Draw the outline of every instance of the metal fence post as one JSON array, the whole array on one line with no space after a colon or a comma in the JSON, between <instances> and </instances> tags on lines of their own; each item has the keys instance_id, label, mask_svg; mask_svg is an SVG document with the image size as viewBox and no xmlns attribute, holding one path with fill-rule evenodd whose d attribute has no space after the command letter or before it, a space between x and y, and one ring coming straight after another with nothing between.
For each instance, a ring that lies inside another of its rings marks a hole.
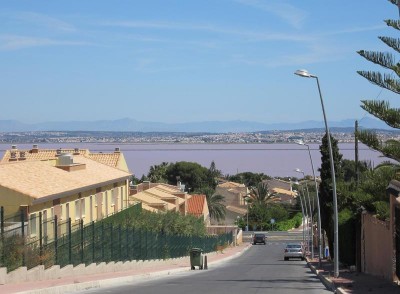
<instances>
[{"instance_id":1,"label":"metal fence post","mask_svg":"<svg viewBox=\"0 0 400 294\"><path fill-rule=\"evenodd\" d=\"M2 247L1 256L1 264L4 265L5 250L4 241L4 208L2 205L0 208L0 218L1 236L1 249Z\"/></svg>"},{"instance_id":2,"label":"metal fence post","mask_svg":"<svg viewBox=\"0 0 400 294\"><path fill-rule=\"evenodd\" d=\"M119 259L117 260L122 260L122 241L121 230L121 226L120 224L118 229L119 231Z\"/></svg>"},{"instance_id":3,"label":"metal fence post","mask_svg":"<svg viewBox=\"0 0 400 294\"><path fill-rule=\"evenodd\" d=\"M94 222L93 220L91 224L92 232L92 263L95 262L95 229Z\"/></svg>"},{"instance_id":4,"label":"metal fence post","mask_svg":"<svg viewBox=\"0 0 400 294\"><path fill-rule=\"evenodd\" d=\"M21 232L23 243L23 248L24 248L22 256L22 266L26 266L25 259L25 224L24 217L24 213L21 209L20 213L21 227Z\"/></svg>"},{"instance_id":5,"label":"metal fence post","mask_svg":"<svg viewBox=\"0 0 400 294\"><path fill-rule=\"evenodd\" d=\"M56 214L54 217L54 243L55 261L56 266L58 263L58 218Z\"/></svg>"},{"instance_id":6,"label":"metal fence post","mask_svg":"<svg viewBox=\"0 0 400 294\"><path fill-rule=\"evenodd\" d=\"M69 259L69 264L72 264L72 235L71 237L72 233L72 229L71 218L69 218L68 221L68 243Z\"/></svg>"},{"instance_id":7,"label":"metal fence post","mask_svg":"<svg viewBox=\"0 0 400 294\"><path fill-rule=\"evenodd\" d=\"M43 247L43 235L42 220L43 222L42 216L42 212L39 212L39 251L40 261L40 265L42 265Z\"/></svg>"},{"instance_id":8,"label":"metal fence post","mask_svg":"<svg viewBox=\"0 0 400 294\"><path fill-rule=\"evenodd\" d=\"M3 237L4 231L4 208L2 205L0 208L0 221L1 233Z\"/></svg>"},{"instance_id":9,"label":"metal fence post","mask_svg":"<svg viewBox=\"0 0 400 294\"><path fill-rule=\"evenodd\" d=\"M101 243L102 241L101 251L102 261L104 261L104 249L105 245L104 234L104 222L105 221L101 222Z\"/></svg>"},{"instance_id":10,"label":"metal fence post","mask_svg":"<svg viewBox=\"0 0 400 294\"><path fill-rule=\"evenodd\" d=\"M126 240L126 256L125 260L130 260L129 247L129 234L130 236L129 232L129 228L127 227L125 228Z\"/></svg>"},{"instance_id":11,"label":"metal fence post","mask_svg":"<svg viewBox=\"0 0 400 294\"><path fill-rule=\"evenodd\" d=\"M84 234L83 219L80 219L80 222L79 222L81 234L80 233L81 241L80 247L81 255L81 263L83 263L84 259Z\"/></svg>"},{"instance_id":12,"label":"metal fence post","mask_svg":"<svg viewBox=\"0 0 400 294\"><path fill-rule=\"evenodd\" d=\"M113 226L111 223L110 228L110 259L112 262L113 258Z\"/></svg>"}]
</instances>

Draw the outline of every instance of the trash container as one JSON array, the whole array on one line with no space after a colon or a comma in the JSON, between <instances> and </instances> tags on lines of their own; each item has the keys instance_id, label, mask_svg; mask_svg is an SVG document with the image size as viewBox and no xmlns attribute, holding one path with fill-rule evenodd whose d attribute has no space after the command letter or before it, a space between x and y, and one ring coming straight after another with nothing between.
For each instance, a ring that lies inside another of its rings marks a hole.
<instances>
[{"instance_id":1,"label":"trash container","mask_svg":"<svg viewBox=\"0 0 400 294\"><path fill-rule=\"evenodd\" d=\"M199 266L199 269L202 270L203 268L203 256L202 254L203 250L199 248L192 248L190 251L190 257L191 269L194 270L195 268L195 266Z\"/></svg>"}]
</instances>

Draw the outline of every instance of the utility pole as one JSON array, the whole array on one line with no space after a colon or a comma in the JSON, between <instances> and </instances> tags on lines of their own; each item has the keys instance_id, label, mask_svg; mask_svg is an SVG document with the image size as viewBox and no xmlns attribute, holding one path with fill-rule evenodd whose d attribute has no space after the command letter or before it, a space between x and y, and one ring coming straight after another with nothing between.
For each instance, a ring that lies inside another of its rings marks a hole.
<instances>
[{"instance_id":1,"label":"utility pole","mask_svg":"<svg viewBox=\"0 0 400 294\"><path fill-rule=\"evenodd\" d=\"M359 182L359 163L358 140L358 122L356 119L355 124L355 163L356 181L356 185L358 188Z\"/></svg>"}]
</instances>

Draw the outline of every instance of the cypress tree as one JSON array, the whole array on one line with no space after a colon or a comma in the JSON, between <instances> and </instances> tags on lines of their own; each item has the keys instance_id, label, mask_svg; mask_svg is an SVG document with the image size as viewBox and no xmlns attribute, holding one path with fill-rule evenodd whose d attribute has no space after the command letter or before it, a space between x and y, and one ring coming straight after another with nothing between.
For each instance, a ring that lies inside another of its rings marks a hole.
<instances>
[{"instance_id":1,"label":"cypress tree","mask_svg":"<svg viewBox=\"0 0 400 294\"><path fill-rule=\"evenodd\" d=\"M320 145L321 159L321 167L318 169L320 173L321 179L321 183L319 186L320 208L321 212L321 225L322 229L326 232L328 240L329 248L333 248L334 239L334 235L333 233L334 229L333 220L334 213L333 212L333 199L332 178L330 160L328 141L326 133L322 140L322 144ZM331 136L332 149L336 179L339 179L341 174L341 166L342 154L339 153L338 142L336 139ZM333 257L333 249L331 254Z\"/></svg>"}]
</instances>

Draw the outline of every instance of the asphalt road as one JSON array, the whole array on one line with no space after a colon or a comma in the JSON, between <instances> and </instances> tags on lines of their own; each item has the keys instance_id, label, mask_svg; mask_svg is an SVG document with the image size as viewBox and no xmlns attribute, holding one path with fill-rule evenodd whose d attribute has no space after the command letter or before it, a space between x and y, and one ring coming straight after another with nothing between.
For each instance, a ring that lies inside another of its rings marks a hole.
<instances>
[{"instance_id":1,"label":"asphalt road","mask_svg":"<svg viewBox=\"0 0 400 294\"><path fill-rule=\"evenodd\" d=\"M225 294L282 293L286 294L295 293L330 293L310 270L304 261L296 260L284 261L283 256L284 244L291 239L297 239L299 235L283 234L271 234L267 245L253 245L242 255L234 259L215 265L210 265L208 270L199 270L176 273L169 276L155 279L150 279L132 284L100 289L96 289L79 292L87 294L98 293L116 293L120 294L124 293L145 294L163 293L168 294L197 294L212 293Z\"/></svg>"}]
</instances>

